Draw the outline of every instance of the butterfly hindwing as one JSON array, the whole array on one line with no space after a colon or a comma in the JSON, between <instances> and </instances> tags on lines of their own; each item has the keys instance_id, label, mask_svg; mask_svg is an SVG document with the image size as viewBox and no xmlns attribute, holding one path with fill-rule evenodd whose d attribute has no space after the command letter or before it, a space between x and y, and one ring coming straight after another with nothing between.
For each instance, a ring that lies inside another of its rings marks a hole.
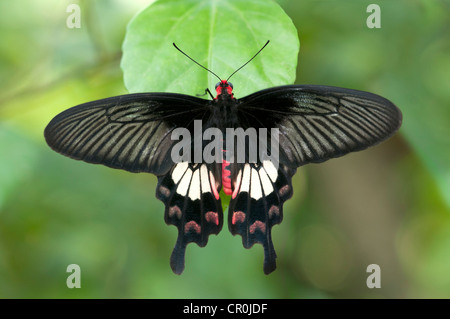
<instances>
[{"instance_id":1,"label":"butterfly hindwing","mask_svg":"<svg viewBox=\"0 0 450 319\"><path fill-rule=\"evenodd\" d=\"M281 223L283 216L283 203L291 197L293 193L291 179L296 170L281 166L277 169L273 163L269 161L264 161L258 164L256 163L248 163L241 165L235 164L238 168L233 175L233 192L229 207L228 225L230 232L234 235L238 234L242 236L242 240L244 248L250 248L256 243L262 244L264 248L264 272L268 274L276 269L276 255L271 236L271 230L273 225Z\"/></svg>"},{"instance_id":2,"label":"butterfly hindwing","mask_svg":"<svg viewBox=\"0 0 450 319\"><path fill-rule=\"evenodd\" d=\"M167 224L175 225L178 229L178 237L171 258L171 266L173 271L177 274L181 274L184 268L186 245L191 242L195 242L201 247L205 246L208 240L208 236L212 234L218 234L223 226L223 216L222 207L219 195L221 185L220 172L215 164L190 164L186 162L182 162L175 165L171 171L167 174L158 178L158 183L156 193L156 197L165 203L165 220Z\"/></svg>"}]
</instances>

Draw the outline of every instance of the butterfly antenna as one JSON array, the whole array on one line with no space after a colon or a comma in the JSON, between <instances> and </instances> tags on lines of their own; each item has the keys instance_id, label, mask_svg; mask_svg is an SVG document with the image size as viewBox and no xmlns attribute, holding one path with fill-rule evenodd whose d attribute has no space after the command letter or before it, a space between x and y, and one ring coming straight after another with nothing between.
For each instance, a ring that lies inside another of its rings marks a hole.
<instances>
[{"instance_id":1,"label":"butterfly antenna","mask_svg":"<svg viewBox=\"0 0 450 319\"><path fill-rule=\"evenodd\" d=\"M177 46L174 42L173 45L179 52L180 52L192 61L201 67L209 72L215 76L221 81L221 78L216 74L212 71L202 65L196 61L184 52L179 48Z\"/></svg>"},{"instance_id":2,"label":"butterfly antenna","mask_svg":"<svg viewBox=\"0 0 450 319\"><path fill-rule=\"evenodd\" d=\"M236 70L228 77L227 81L236 73L241 69L244 67L256 57L269 43L270 41L269 39L264 45L256 54L240 67Z\"/></svg>"}]
</instances>

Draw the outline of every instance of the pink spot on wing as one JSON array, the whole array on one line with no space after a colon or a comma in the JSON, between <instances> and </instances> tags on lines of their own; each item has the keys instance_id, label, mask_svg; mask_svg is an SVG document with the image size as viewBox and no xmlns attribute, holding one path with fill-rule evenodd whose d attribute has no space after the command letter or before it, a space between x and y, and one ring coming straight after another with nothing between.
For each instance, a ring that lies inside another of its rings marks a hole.
<instances>
[{"instance_id":1,"label":"pink spot on wing","mask_svg":"<svg viewBox=\"0 0 450 319\"><path fill-rule=\"evenodd\" d=\"M171 193L169 189L168 188L164 186L160 186L159 190L162 195L167 198L169 197Z\"/></svg>"},{"instance_id":2,"label":"pink spot on wing","mask_svg":"<svg viewBox=\"0 0 450 319\"><path fill-rule=\"evenodd\" d=\"M279 208L277 206L273 205L272 205L268 212L269 218L272 218L274 216L278 216L280 212L279 213Z\"/></svg>"},{"instance_id":3,"label":"pink spot on wing","mask_svg":"<svg viewBox=\"0 0 450 319\"><path fill-rule=\"evenodd\" d=\"M175 205L176 206L169 207L169 209L168 213L169 217L173 217L176 216L179 220L181 217L182 213L179 207Z\"/></svg>"},{"instance_id":4,"label":"pink spot on wing","mask_svg":"<svg viewBox=\"0 0 450 319\"><path fill-rule=\"evenodd\" d=\"M260 221L255 221L249 228L250 233L252 233L253 234L257 229L261 231L263 233L265 233L266 229L266 224Z\"/></svg>"},{"instance_id":5,"label":"pink spot on wing","mask_svg":"<svg viewBox=\"0 0 450 319\"><path fill-rule=\"evenodd\" d=\"M245 218L245 213L241 211L235 211L232 216L232 224L236 224L236 222L244 222Z\"/></svg>"},{"instance_id":6,"label":"pink spot on wing","mask_svg":"<svg viewBox=\"0 0 450 319\"><path fill-rule=\"evenodd\" d=\"M279 190L279 195L281 196L285 196L290 190L290 189L289 185L286 185L282 187Z\"/></svg>"},{"instance_id":7,"label":"pink spot on wing","mask_svg":"<svg viewBox=\"0 0 450 319\"><path fill-rule=\"evenodd\" d=\"M205 214L205 218L207 222L212 222L217 225L219 225L219 221L218 214L216 212L210 211Z\"/></svg>"},{"instance_id":8,"label":"pink spot on wing","mask_svg":"<svg viewBox=\"0 0 450 319\"><path fill-rule=\"evenodd\" d=\"M185 233L187 233L191 230L194 230L198 235L201 231L201 227L194 221L189 221L191 222L186 223L184 229Z\"/></svg>"}]
</instances>

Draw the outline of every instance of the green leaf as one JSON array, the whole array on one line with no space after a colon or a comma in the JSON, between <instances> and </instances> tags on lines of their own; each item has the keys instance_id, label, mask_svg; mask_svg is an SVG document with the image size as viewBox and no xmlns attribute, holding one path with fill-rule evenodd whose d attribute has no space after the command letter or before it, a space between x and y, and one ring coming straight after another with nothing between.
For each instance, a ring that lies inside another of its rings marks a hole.
<instances>
[{"instance_id":1,"label":"green leaf","mask_svg":"<svg viewBox=\"0 0 450 319\"><path fill-rule=\"evenodd\" d=\"M250 64L233 76L234 92L237 98L244 96L264 88L277 85L292 84L295 80L299 42L296 29L291 20L277 3L269 0L161 0L152 4L135 16L129 24L123 46L123 55L121 64L124 74L125 85L130 92L173 92L194 95L204 93L206 88L212 89L219 80L213 75L198 66L184 56L173 47L173 42L195 60L224 79L246 62L270 39L270 43Z\"/></svg>"}]
</instances>

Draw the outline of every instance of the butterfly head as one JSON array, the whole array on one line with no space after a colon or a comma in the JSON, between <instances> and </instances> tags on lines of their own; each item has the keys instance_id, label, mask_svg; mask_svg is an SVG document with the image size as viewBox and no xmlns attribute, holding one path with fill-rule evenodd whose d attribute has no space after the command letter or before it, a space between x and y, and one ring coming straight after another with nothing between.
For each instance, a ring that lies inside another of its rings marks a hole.
<instances>
[{"instance_id":1,"label":"butterfly head","mask_svg":"<svg viewBox=\"0 0 450 319\"><path fill-rule=\"evenodd\" d=\"M232 83L226 80L221 80L221 81L217 83L215 87L216 91L217 94L216 99L220 97L218 96L231 96L233 99L233 92L232 94L233 87Z\"/></svg>"}]
</instances>

